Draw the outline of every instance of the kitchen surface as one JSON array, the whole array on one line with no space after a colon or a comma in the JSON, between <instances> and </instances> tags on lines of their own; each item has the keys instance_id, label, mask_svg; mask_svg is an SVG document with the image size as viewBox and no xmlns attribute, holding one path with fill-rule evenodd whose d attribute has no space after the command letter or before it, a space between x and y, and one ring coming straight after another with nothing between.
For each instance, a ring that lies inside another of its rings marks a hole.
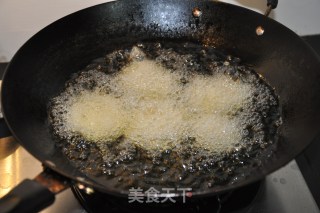
<instances>
[{"instance_id":1,"label":"kitchen surface","mask_svg":"<svg viewBox=\"0 0 320 213\"><path fill-rule=\"evenodd\" d=\"M320 158L318 154L320 151L320 136L299 156L284 167L266 177L261 183L258 191L252 202L251 202L243 209L235 212L270 213L268 212L291 213L298 213L302 212L315 213L320 213L320 185L318 180L320 179ZM31 0L27 1L9 0L1 0L0 5L0 74L2 76L6 66L20 46L39 30L54 21L64 16L81 9L100 3L107 2L102 0L86 1L71 0L67 2L59 0L54 2L50 1L43 1ZM320 8L320 0L314 0L301 1L297 0L279 0L279 5L277 9L271 13L270 17L278 21L291 29L303 38L320 56L320 26L318 8ZM16 143L12 137L7 137L0 140L0 198L4 195L14 186L25 178L33 178L42 171L41 163L34 158L24 149ZM58 212L63 213L83 213L87 212L79 202L71 189L68 189L56 196L56 200L54 204L41 212L48 213ZM265 9L265 0L232 0L224 2L240 5L254 10L263 13ZM220 212L224 212L223 204ZM79 194L78 199L81 200ZM85 193L84 190L80 193Z\"/></svg>"}]
</instances>

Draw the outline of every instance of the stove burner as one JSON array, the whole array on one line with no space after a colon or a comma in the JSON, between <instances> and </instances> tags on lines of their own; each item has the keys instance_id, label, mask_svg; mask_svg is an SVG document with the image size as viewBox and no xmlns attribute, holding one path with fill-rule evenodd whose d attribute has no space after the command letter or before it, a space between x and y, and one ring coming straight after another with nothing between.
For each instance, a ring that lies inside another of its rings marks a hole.
<instances>
[{"instance_id":1,"label":"stove burner","mask_svg":"<svg viewBox=\"0 0 320 213\"><path fill-rule=\"evenodd\" d=\"M171 202L165 203L143 203L141 204L137 202L129 203L127 198L121 198L108 195L103 193L97 192L89 195L74 185L71 187L74 194L80 203L88 213L116 212L137 213L151 212L156 213L168 213L175 212L183 213L200 212L207 212L208 210L211 212L227 213L232 212L246 212L258 193L262 182L257 182L252 184L218 196L202 197L197 199L193 198L187 198L185 203L180 202L172 203Z\"/></svg>"}]
</instances>

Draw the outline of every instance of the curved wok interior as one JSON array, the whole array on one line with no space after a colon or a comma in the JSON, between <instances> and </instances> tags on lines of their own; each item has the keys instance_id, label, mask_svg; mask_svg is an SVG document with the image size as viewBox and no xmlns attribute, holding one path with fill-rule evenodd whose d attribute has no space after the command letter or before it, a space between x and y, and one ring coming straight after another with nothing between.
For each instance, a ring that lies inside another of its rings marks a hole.
<instances>
[{"instance_id":1,"label":"curved wok interior","mask_svg":"<svg viewBox=\"0 0 320 213\"><path fill-rule=\"evenodd\" d=\"M142 0L133 2L128 0L109 3L96 6L68 16L52 24L31 38L18 52L12 60L5 74L2 92L3 111L7 122L12 131L19 141L30 153L43 162L48 161L52 162L57 166L47 165L53 169L71 178L84 177L86 182L105 192L119 195L128 193L111 189L97 182L94 177L87 177L74 168L55 145L48 127L47 105L49 100L63 90L65 83L73 72L80 70L94 59L105 55L122 46L131 46L140 41L148 40L175 39L198 42L225 50L227 53L241 58L244 63L252 65L277 92L280 97L283 123L279 130L279 145L272 157L264 161L262 167L258 170L252 171L252 175L246 180L230 186L214 187L206 191L198 192L193 194L217 193L252 182L279 168L289 161L306 147L316 135L320 127L320 84L319 60L298 36L283 26L259 14L234 6L222 3L202 1ZM201 18L194 18L191 11L196 7L201 8L202 14ZM256 31L257 26L261 26L266 30L262 36L257 36Z\"/></svg>"}]
</instances>

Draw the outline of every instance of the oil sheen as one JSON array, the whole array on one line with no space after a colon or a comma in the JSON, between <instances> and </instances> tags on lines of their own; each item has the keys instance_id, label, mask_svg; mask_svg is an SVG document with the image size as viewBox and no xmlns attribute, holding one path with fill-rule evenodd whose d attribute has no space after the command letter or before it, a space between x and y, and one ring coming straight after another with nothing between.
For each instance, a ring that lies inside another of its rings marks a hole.
<instances>
[{"instance_id":1,"label":"oil sheen","mask_svg":"<svg viewBox=\"0 0 320 213\"><path fill-rule=\"evenodd\" d=\"M201 189L234 182L246 176L242 171L259 163L259 156L270 151L269 147L276 142L276 131L281 122L280 111L276 94L253 70L241 64L240 59L230 56L226 56L210 48L188 43L177 45L169 42L164 44L156 43L142 43L113 52L101 59L96 60L84 70L71 77L62 93L53 98L49 107L49 120L57 144L77 167L86 173L95 175L113 187L124 189L134 186L146 187L185 186Z\"/></svg>"}]
</instances>

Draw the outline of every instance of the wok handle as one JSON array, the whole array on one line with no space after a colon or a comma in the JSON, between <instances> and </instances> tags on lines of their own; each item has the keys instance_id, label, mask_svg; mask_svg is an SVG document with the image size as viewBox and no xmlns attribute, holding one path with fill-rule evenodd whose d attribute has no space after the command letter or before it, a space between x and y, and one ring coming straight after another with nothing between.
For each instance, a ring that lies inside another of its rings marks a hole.
<instances>
[{"instance_id":1,"label":"wok handle","mask_svg":"<svg viewBox=\"0 0 320 213\"><path fill-rule=\"evenodd\" d=\"M38 212L43 209L47 207L53 203L55 199L55 194L56 194L68 188L70 183L68 179L62 176L47 168L45 170L32 180L30 179L26 179L13 188L10 192L0 199L0 213L31 213Z\"/></svg>"},{"instance_id":2,"label":"wok handle","mask_svg":"<svg viewBox=\"0 0 320 213\"><path fill-rule=\"evenodd\" d=\"M36 181L28 179L26 179L19 184L0 200L0 213L27 213L38 212L43 209L50 205L54 202L55 198L54 194L47 188Z\"/></svg>"},{"instance_id":3,"label":"wok handle","mask_svg":"<svg viewBox=\"0 0 320 213\"><path fill-rule=\"evenodd\" d=\"M4 117L3 119L0 115L0 138L3 138L7 137L12 136L12 135L4 119Z\"/></svg>"},{"instance_id":4,"label":"wok handle","mask_svg":"<svg viewBox=\"0 0 320 213\"><path fill-rule=\"evenodd\" d=\"M264 14L267 18L270 14L272 10L276 8L278 4L278 0L267 0L267 6L268 6Z\"/></svg>"},{"instance_id":5,"label":"wok handle","mask_svg":"<svg viewBox=\"0 0 320 213\"><path fill-rule=\"evenodd\" d=\"M11 190L10 192L0 199L0 213L27 213L38 212L43 209L50 205L54 202L55 198L54 193L52 192L45 186L36 180L25 179ZM13 140L4 140L8 137L12 135L2 115L0 115L0 140L4 153L0 153L0 157L5 157L13 152L17 147L17 143ZM5 154L4 156L1 154ZM41 173L38 177L42 174Z\"/></svg>"},{"instance_id":6,"label":"wok handle","mask_svg":"<svg viewBox=\"0 0 320 213\"><path fill-rule=\"evenodd\" d=\"M275 9L276 8L278 4L278 0L267 0L267 6L270 7L272 8L270 9Z\"/></svg>"}]
</instances>

